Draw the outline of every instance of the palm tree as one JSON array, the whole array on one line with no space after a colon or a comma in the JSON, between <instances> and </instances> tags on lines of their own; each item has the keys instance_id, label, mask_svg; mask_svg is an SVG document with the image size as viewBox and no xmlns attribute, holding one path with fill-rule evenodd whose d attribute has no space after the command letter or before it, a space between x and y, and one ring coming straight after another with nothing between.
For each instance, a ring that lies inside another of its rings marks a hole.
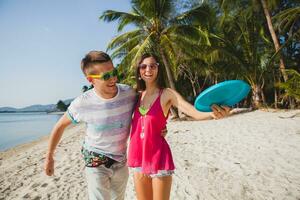
<instances>
[{"instance_id":1,"label":"palm tree","mask_svg":"<svg viewBox=\"0 0 300 200\"><path fill-rule=\"evenodd\" d=\"M233 5L225 5L229 2L222 1L218 23L219 23L217 31L210 34L210 40L212 44L212 48L215 48L219 55L211 64L214 65L214 71L218 72L221 79L246 79L252 88L252 104L255 108L261 106L261 102L265 104L266 100L263 89L265 85L266 81L270 79L268 73L266 73L270 66L267 65L270 58L273 52L271 50L270 52L271 44L264 31L264 24L261 23L264 16L260 13L255 5L249 4L249 2L238 1L234 8L229 7Z\"/></svg>"},{"instance_id":2,"label":"palm tree","mask_svg":"<svg viewBox=\"0 0 300 200\"><path fill-rule=\"evenodd\" d=\"M237 7L235 9L242 5L248 5L254 7L256 10L261 9L256 5L258 5L259 1L262 6L263 10L267 23L269 31L271 35L272 40L274 44L275 50L276 52L280 53L280 46L277 35L276 35L271 18L271 16L269 10L272 7L270 6L275 7L278 1L276 0L258 0L248 1L240 0L242 1L234 0L219 0L219 4L222 10L224 11L223 20L228 16L228 11L235 7ZM279 68L283 77L285 82L287 80L287 76L285 72L285 66L282 58L280 55L280 61Z\"/></svg>"},{"instance_id":3,"label":"palm tree","mask_svg":"<svg viewBox=\"0 0 300 200\"><path fill-rule=\"evenodd\" d=\"M275 51L278 52L280 51L280 45L277 36L275 32L271 18L271 16L269 10L268 2L265 0L260 0L262 5L263 10L267 21L268 27L269 30L272 38L273 44L274 42ZM280 55L280 62L279 67L283 77L285 83L287 80L287 75L285 71L285 65L282 57ZM275 1L271 2L274 3L274 2ZM271 1L273 0L268 0Z\"/></svg>"},{"instance_id":4,"label":"palm tree","mask_svg":"<svg viewBox=\"0 0 300 200\"><path fill-rule=\"evenodd\" d=\"M211 10L206 4L202 4L185 12L177 13L176 0L155 0L151 1L137 0L131 0L132 10L130 13L110 10L105 11L100 17L100 19L109 22L119 20L118 30L121 31L126 25L130 24L134 25L136 29L122 34L114 38L109 44L107 50L113 50L112 58L121 58L120 69L126 69L132 73L132 67L138 58L145 52L154 52L160 55L163 65L162 65L165 69L169 86L173 89L175 89L175 84L174 80L178 76L179 57L194 55L202 51L199 44L208 42L208 36L205 30L205 25L209 20Z\"/></svg>"}]
</instances>

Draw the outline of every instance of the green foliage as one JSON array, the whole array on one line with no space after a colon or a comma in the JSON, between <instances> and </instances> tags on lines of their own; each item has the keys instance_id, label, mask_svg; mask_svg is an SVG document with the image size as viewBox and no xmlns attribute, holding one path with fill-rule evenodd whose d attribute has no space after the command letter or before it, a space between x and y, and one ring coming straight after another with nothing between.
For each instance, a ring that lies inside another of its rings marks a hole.
<instances>
[{"instance_id":1,"label":"green foliage","mask_svg":"<svg viewBox=\"0 0 300 200\"><path fill-rule=\"evenodd\" d=\"M299 19L300 15L300 6L296 7L289 8L279 13L273 18L277 23L277 28L281 30L289 30L294 27ZM298 30L298 33L296 34L300 34Z\"/></svg>"},{"instance_id":2,"label":"green foliage","mask_svg":"<svg viewBox=\"0 0 300 200\"><path fill-rule=\"evenodd\" d=\"M84 85L82 88L82 93L83 93L93 88L93 85L88 86Z\"/></svg>"},{"instance_id":3,"label":"green foliage","mask_svg":"<svg viewBox=\"0 0 300 200\"><path fill-rule=\"evenodd\" d=\"M277 84L280 88L285 90L285 96L288 97L293 97L298 101L300 101L300 73L295 70L286 70L286 72L289 78L288 78L287 82Z\"/></svg>"},{"instance_id":4,"label":"green foliage","mask_svg":"<svg viewBox=\"0 0 300 200\"><path fill-rule=\"evenodd\" d=\"M154 52L160 56L162 61L161 66L171 71L171 77L166 77L170 84L173 77L180 93L189 95L197 93L207 86L227 79L240 79L245 80L254 88L259 88L261 98L267 93L266 102L274 101L272 94L278 89L274 85L279 79L279 55L283 56L287 69L295 69L299 66L300 44L299 2L292 0L283 1L277 0L266 0L273 21L277 36L280 40L281 48L278 52L275 51L261 4L261 0L206 0L202 1L190 0L155 0L151 1L139 0L131 0L132 9L129 13L110 10L105 11L99 18L107 22L117 21L119 32L127 25L134 25L134 30L122 33L111 40L106 49L112 52L112 58L120 59L118 70L126 75L122 82L134 86L134 67L139 56L146 52ZM287 88L294 88L298 75L289 75L289 82L280 85L286 91L288 96L297 96L299 90L292 90Z\"/></svg>"},{"instance_id":5,"label":"green foliage","mask_svg":"<svg viewBox=\"0 0 300 200\"><path fill-rule=\"evenodd\" d=\"M61 111L66 111L68 107L68 105L67 105L61 100L60 99L56 105L57 109Z\"/></svg>"},{"instance_id":6,"label":"green foliage","mask_svg":"<svg viewBox=\"0 0 300 200\"><path fill-rule=\"evenodd\" d=\"M170 61L167 63L161 63L161 67L170 67L172 74L175 78L178 76L178 67L180 63L178 55L180 53L180 57L189 56L193 56L200 53L198 52L204 49L198 46L202 43L206 45L210 44L208 37L208 33L205 27L207 27L211 21L210 16L213 15L213 10L206 4L198 5L187 11L178 12L178 2L174 0L167 0L161 1L159 0L153 1L131 0L132 11L127 13L109 10L105 11L99 18L107 22L118 21L118 30L122 30L125 26L130 24L136 26L135 30L124 33L114 38L108 45L107 50L113 50L112 58L121 58L120 69L121 69L131 75L125 80L128 82L132 82L133 68L138 58L144 53L149 52L153 52L161 56L162 51L166 56L165 60ZM171 81L172 76L167 78Z\"/></svg>"}]
</instances>

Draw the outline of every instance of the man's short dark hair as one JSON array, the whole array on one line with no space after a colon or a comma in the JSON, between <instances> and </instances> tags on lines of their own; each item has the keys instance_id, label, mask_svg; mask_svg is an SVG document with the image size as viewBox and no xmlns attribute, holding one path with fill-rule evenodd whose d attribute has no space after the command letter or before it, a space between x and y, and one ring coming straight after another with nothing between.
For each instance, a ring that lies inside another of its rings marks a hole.
<instances>
[{"instance_id":1,"label":"man's short dark hair","mask_svg":"<svg viewBox=\"0 0 300 200\"><path fill-rule=\"evenodd\" d=\"M88 75L87 70L88 72L88 69L93 67L95 64L99 64L111 61L111 60L110 56L106 53L101 51L91 51L82 59L81 64L81 68L84 74L87 75Z\"/></svg>"}]
</instances>

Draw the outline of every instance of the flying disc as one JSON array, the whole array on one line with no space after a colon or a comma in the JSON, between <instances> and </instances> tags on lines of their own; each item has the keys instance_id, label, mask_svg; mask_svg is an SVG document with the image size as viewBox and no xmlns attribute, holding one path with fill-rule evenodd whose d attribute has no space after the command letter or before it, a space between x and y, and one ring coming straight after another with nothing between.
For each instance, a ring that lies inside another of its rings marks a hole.
<instances>
[{"instance_id":1,"label":"flying disc","mask_svg":"<svg viewBox=\"0 0 300 200\"><path fill-rule=\"evenodd\" d=\"M220 105L231 106L235 105L247 96L250 90L250 86L248 84L241 80L228 80L230 81L225 81L212 86L203 91L201 94L199 94L195 101L194 105L196 109L200 111L207 112L212 111L210 107L214 104Z\"/></svg>"}]
</instances>

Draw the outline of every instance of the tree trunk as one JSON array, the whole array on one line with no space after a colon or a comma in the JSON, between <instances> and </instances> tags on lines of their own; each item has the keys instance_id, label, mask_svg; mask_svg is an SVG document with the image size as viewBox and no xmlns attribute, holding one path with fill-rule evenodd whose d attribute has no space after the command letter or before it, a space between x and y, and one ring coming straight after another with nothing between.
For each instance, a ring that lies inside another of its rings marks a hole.
<instances>
[{"instance_id":1,"label":"tree trunk","mask_svg":"<svg viewBox=\"0 0 300 200\"><path fill-rule=\"evenodd\" d=\"M196 97L197 95L196 85L200 85L196 83L198 82L198 76L197 72L192 72L187 66L183 65L182 64L183 68L182 66L182 72L189 80L191 84L193 93L193 97Z\"/></svg>"},{"instance_id":2,"label":"tree trunk","mask_svg":"<svg viewBox=\"0 0 300 200\"><path fill-rule=\"evenodd\" d=\"M252 87L252 103L254 108L258 108L261 107L262 98L261 97L261 86L257 84L254 85L250 87Z\"/></svg>"},{"instance_id":3,"label":"tree trunk","mask_svg":"<svg viewBox=\"0 0 300 200\"><path fill-rule=\"evenodd\" d=\"M191 81L193 93L193 96L196 97L197 95L195 84L195 83Z\"/></svg>"},{"instance_id":4,"label":"tree trunk","mask_svg":"<svg viewBox=\"0 0 300 200\"><path fill-rule=\"evenodd\" d=\"M170 86L173 90L176 90L173 77L170 67L170 66L162 49L160 47L160 53L162 57L164 65L166 70L168 81L168 82Z\"/></svg>"},{"instance_id":5,"label":"tree trunk","mask_svg":"<svg viewBox=\"0 0 300 200\"><path fill-rule=\"evenodd\" d=\"M262 80L262 84L260 86L260 92L262 100L263 105L266 106L267 105L266 100L263 89L265 84L265 80L263 78Z\"/></svg>"},{"instance_id":6,"label":"tree trunk","mask_svg":"<svg viewBox=\"0 0 300 200\"><path fill-rule=\"evenodd\" d=\"M275 85L276 83L276 70L275 72L273 68L272 72L273 76L273 80L274 92L274 106L276 110L278 107L278 95L277 90Z\"/></svg>"},{"instance_id":7,"label":"tree trunk","mask_svg":"<svg viewBox=\"0 0 300 200\"><path fill-rule=\"evenodd\" d=\"M276 88L274 86L274 103L275 109L278 109L278 97Z\"/></svg>"},{"instance_id":8,"label":"tree trunk","mask_svg":"<svg viewBox=\"0 0 300 200\"><path fill-rule=\"evenodd\" d=\"M198 93L201 93L203 90L205 86L207 80L209 76L210 75L206 75L202 85L201 87L200 85L198 91L197 89Z\"/></svg>"},{"instance_id":9,"label":"tree trunk","mask_svg":"<svg viewBox=\"0 0 300 200\"><path fill-rule=\"evenodd\" d=\"M162 49L161 47L159 50L166 70L168 81L169 84L172 89L176 91L176 90L173 77L170 67L170 66ZM173 116L173 118L178 118L178 116L179 116L177 111L172 107L171 108L171 112Z\"/></svg>"},{"instance_id":10,"label":"tree trunk","mask_svg":"<svg viewBox=\"0 0 300 200\"><path fill-rule=\"evenodd\" d=\"M263 9L267 22L270 33L275 47L276 52L278 52L280 48L280 45L272 24L271 17L268 8L266 0L261 0L262 5ZM283 78L286 83L287 80L287 75L285 71L285 67L284 62L280 53L280 62L279 67L282 74Z\"/></svg>"},{"instance_id":11,"label":"tree trunk","mask_svg":"<svg viewBox=\"0 0 300 200\"><path fill-rule=\"evenodd\" d=\"M267 105L265 96L263 90L263 88L261 88L261 92L262 102L264 106Z\"/></svg>"}]
</instances>

